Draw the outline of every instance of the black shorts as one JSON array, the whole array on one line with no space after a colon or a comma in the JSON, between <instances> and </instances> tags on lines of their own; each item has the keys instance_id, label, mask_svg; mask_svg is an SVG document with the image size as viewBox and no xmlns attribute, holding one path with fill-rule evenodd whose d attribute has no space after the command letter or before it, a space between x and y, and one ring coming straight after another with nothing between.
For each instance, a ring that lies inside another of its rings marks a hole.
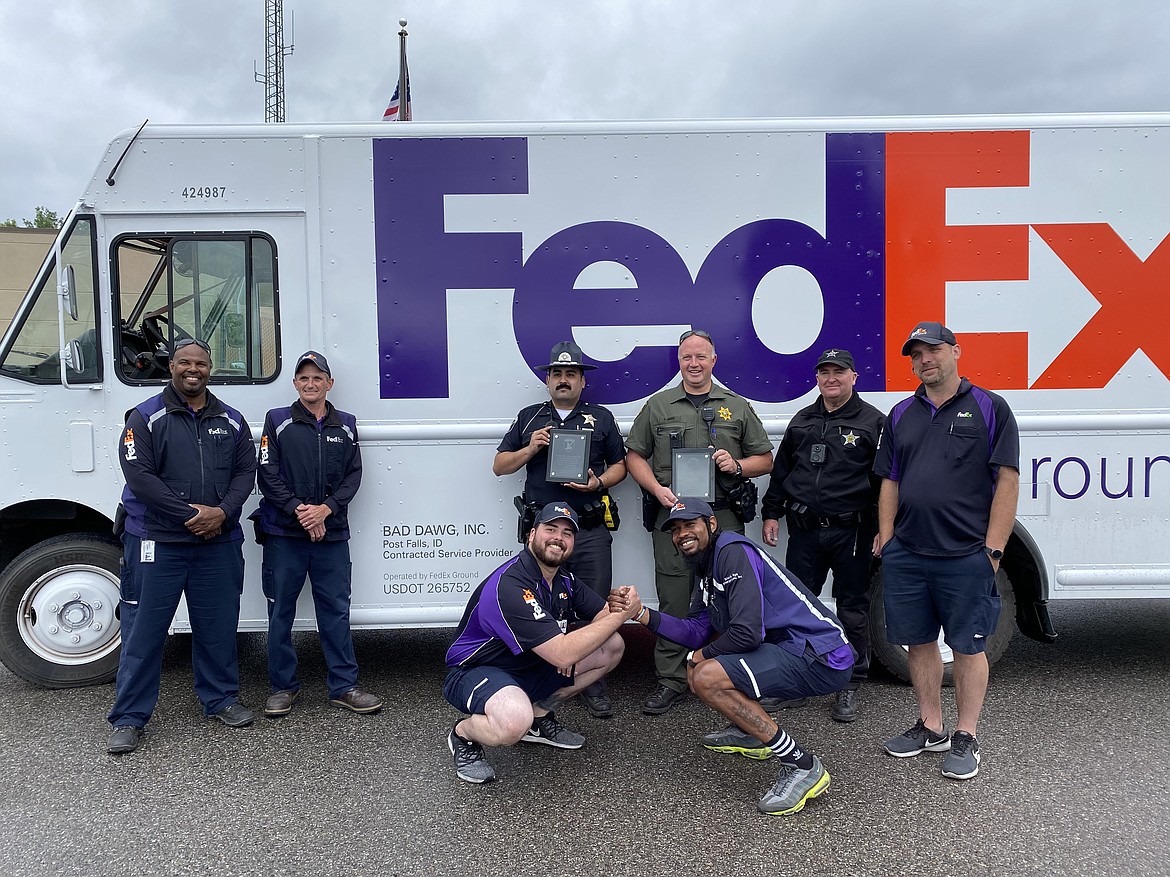
<instances>
[{"instance_id":1,"label":"black shorts","mask_svg":"<svg viewBox=\"0 0 1170 877\"><path fill-rule=\"evenodd\" d=\"M488 665L450 668L444 684L443 695L452 706L467 714L485 714L487 701L496 693L506 687L519 687L534 704L561 689L572 685L575 674L567 677L559 673L557 668L545 662L526 670L510 669L506 670Z\"/></svg>"}]
</instances>

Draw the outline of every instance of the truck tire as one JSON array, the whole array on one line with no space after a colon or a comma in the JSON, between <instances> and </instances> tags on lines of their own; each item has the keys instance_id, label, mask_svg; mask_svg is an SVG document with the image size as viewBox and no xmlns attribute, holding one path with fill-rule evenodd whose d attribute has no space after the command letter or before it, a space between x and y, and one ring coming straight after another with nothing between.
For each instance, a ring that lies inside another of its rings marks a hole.
<instances>
[{"instance_id":1,"label":"truck tire","mask_svg":"<svg viewBox=\"0 0 1170 877\"><path fill-rule=\"evenodd\" d=\"M885 633L886 616L883 598L885 592L880 564L871 582L871 601L870 624L873 656L892 674L903 681L911 681L906 646L888 643ZM1010 579L1001 567L996 576L996 583L1001 599L1001 610L995 631L987 641L985 651L990 666L995 664L1007 649L1015 630L1016 601ZM951 651L940 636L939 643L944 662L944 686L953 686L953 661Z\"/></svg>"},{"instance_id":2,"label":"truck tire","mask_svg":"<svg viewBox=\"0 0 1170 877\"><path fill-rule=\"evenodd\" d=\"M119 582L120 544L96 534L71 534L47 539L22 552L0 572L0 660L13 674L27 681L50 688L82 687L114 680L120 655Z\"/></svg>"}]
</instances>

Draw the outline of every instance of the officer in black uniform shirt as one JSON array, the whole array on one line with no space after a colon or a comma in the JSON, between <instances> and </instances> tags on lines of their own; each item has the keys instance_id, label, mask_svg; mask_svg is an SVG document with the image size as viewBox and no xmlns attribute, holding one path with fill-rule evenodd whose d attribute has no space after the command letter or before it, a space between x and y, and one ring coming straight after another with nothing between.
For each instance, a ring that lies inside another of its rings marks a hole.
<instances>
[{"instance_id":1,"label":"officer in black uniform shirt","mask_svg":"<svg viewBox=\"0 0 1170 877\"><path fill-rule=\"evenodd\" d=\"M831 568L836 611L858 656L849 688L838 692L832 718L847 723L857 718L857 690L868 674L870 656L869 605L873 537L876 530L876 505L879 480L871 471L885 416L853 391L858 376L850 352L835 348L824 351L816 364L817 401L796 413L783 435L762 507L764 543L776 546L781 517L788 522L788 541L785 565L815 594L819 595Z\"/></svg>"},{"instance_id":2,"label":"officer in black uniform shirt","mask_svg":"<svg viewBox=\"0 0 1170 877\"><path fill-rule=\"evenodd\" d=\"M548 365L538 367L545 372L549 399L522 409L499 444L492 469L497 476L509 475L525 467L524 505L537 510L552 502L568 503L576 512L581 524L572 558L564 565L579 581L606 599L612 586L612 542L603 497L626 477L623 441L612 414L606 408L580 400L586 385L585 371L596 367L585 363L581 349L570 340L554 345ZM551 429L585 430L592 432L586 481L565 484L546 480ZM603 680L584 690L580 698L594 717L612 717L612 705ZM521 532L521 542L528 534Z\"/></svg>"}]
</instances>

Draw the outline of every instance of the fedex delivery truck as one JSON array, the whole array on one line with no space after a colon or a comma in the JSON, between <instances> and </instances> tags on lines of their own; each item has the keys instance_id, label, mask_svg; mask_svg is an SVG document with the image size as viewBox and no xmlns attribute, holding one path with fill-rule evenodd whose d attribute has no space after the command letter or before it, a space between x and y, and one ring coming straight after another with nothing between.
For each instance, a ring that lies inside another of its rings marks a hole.
<instances>
[{"instance_id":1,"label":"fedex delivery truck","mask_svg":"<svg viewBox=\"0 0 1170 877\"><path fill-rule=\"evenodd\" d=\"M704 328L717 343L716 380L750 399L776 442L793 412L813 399L817 353L834 345L854 352L862 396L886 411L916 386L899 346L918 319L942 319L959 334L962 374L1008 398L1022 431L1020 514L1000 572L1005 614L989 649L994 661L1014 631L1049 641L1048 599L1170 596L1170 161L1170 115L624 123L203 126L144 126L112 140L0 345L0 661L22 678L51 687L111 680L119 650L118 544L110 533L122 483L116 447L125 412L167 381L167 349L176 337L195 336L212 346L214 391L245 414L257 435L267 409L291 401L294 359L308 347L326 353L337 379L334 400L359 418L365 475L351 512L354 628L453 626L479 579L517 550L514 500L523 476L493 477L495 447L518 408L545 397L539 366L557 341L574 339L592 363L585 398L609 406L626 429L648 396L677 380L676 343L682 330ZM615 537L615 579L654 597L650 539L640 526L638 490L629 478L615 492L623 522ZM254 632L267 626L258 550L249 538L240 628ZM882 635L880 572L875 577L877 657L904 676L905 651ZM297 624L314 624L307 589ZM173 629L190 630L184 606Z\"/></svg>"}]
</instances>

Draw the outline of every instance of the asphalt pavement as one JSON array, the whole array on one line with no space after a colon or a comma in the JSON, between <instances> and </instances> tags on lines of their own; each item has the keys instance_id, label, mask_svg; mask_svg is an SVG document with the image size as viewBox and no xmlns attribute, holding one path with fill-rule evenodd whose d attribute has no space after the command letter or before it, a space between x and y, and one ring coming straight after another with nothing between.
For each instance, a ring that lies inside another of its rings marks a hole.
<instances>
[{"instance_id":1,"label":"asphalt pavement","mask_svg":"<svg viewBox=\"0 0 1170 877\"><path fill-rule=\"evenodd\" d=\"M780 714L785 729L821 757L834 779L830 792L790 818L759 816L754 803L775 777L773 764L707 752L698 745L700 735L724 723L693 697L662 718L643 717L639 703L653 686L649 639L641 629L629 631L627 656L610 683L619 714L612 720L593 720L575 703L561 709L561 721L589 737L584 749L571 753L533 745L487 751L500 779L480 787L456 779L444 738L456 714L441 698L442 659L451 631L361 631L355 635L363 686L386 696L386 709L373 717L344 713L328 705L315 636L297 634L304 688L292 715L237 731L203 719L191 688L189 636L174 636L167 646L161 701L141 749L123 758L105 754L112 685L64 692L35 688L0 668L0 796L0 875L142 875L730 875L1170 875L1170 601L1053 603L1059 641L1047 647L1018 636L994 671L980 732L983 756L980 776L961 784L939 776L940 755L897 760L882 753L880 741L914 723L912 689L884 676L863 689L859 722L844 726L829 719L830 698ZM267 695L263 636L241 635L242 700L258 709Z\"/></svg>"}]
</instances>

